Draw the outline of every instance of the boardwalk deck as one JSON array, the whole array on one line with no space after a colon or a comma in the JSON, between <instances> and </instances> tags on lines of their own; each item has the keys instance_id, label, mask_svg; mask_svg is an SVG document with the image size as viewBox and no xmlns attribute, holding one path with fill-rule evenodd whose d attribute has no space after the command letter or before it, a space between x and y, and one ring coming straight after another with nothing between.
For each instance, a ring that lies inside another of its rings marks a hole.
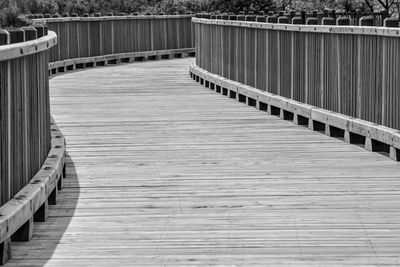
<instances>
[{"instance_id":1,"label":"boardwalk deck","mask_svg":"<svg viewBox=\"0 0 400 267\"><path fill-rule=\"evenodd\" d=\"M57 206L51 206L49 221L35 225L34 239L25 243L14 243L14 258L6 266L191 266L202 265L241 266L400 266L400 165L384 156L287 122L202 88L188 77L188 65L192 59L138 63L80 71L54 78L51 82L52 113L66 137L68 145L67 178Z\"/></svg>"}]
</instances>

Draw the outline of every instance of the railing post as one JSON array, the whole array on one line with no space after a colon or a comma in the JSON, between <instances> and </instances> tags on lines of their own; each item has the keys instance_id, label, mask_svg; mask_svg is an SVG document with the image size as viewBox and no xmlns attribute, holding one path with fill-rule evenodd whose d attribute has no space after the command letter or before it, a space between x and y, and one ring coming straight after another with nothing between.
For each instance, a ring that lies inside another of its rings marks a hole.
<instances>
[{"instance_id":1,"label":"railing post","mask_svg":"<svg viewBox=\"0 0 400 267\"><path fill-rule=\"evenodd\" d=\"M342 87L342 70L341 72L342 63L340 53L340 36L338 35L336 36L337 54L337 76L338 96L338 102L339 108L338 106L338 111L342 113L344 108L346 109L346 107L343 108L342 101L343 98L341 89ZM345 26L350 25L350 19L347 17L338 17L336 20L336 25L341 26Z\"/></svg>"},{"instance_id":2,"label":"railing post","mask_svg":"<svg viewBox=\"0 0 400 267\"><path fill-rule=\"evenodd\" d=\"M318 19L313 17L309 17L308 19L307 17L306 24L307 25L318 25Z\"/></svg>"},{"instance_id":3,"label":"railing post","mask_svg":"<svg viewBox=\"0 0 400 267\"><path fill-rule=\"evenodd\" d=\"M273 15L267 17L267 22L270 23L277 23L278 21L277 16Z\"/></svg>"},{"instance_id":4,"label":"railing post","mask_svg":"<svg viewBox=\"0 0 400 267\"><path fill-rule=\"evenodd\" d=\"M8 31L10 35L10 44L18 43L23 42L24 42L25 38L24 31L20 28L9 28Z\"/></svg>"},{"instance_id":5,"label":"railing post","mask_svg":"<svg viewBox=\"0 0 400 267\"><path fill-rule=\"evenodd\" d=\"M244 32L243 44L244 48L244 83L247 84L249 83L248 78L249 71L249 66L248 62L252 59L250 59L250 55L252 50L255 50L254 47L248 47L248 44L252 44L251 43L250 37L253 30L254 29L248 28L243 28ZM245 18L246 21L255 21L256 17L253 11L250 11L246 17Z\"/></svg>"},{"instance_id":6,"label":"railing post","mask_svg":"<svg viewBox=\"0 0 400 267\"><path fill-rule=\"evenodd\" d=\"M7 130L4 137L2 137L7 145L7 147L3 148L0 147L1 150L5 151L5 159L1 159L0 164L0 175L4 177L1 181L0 187L1 187L0 193L0 197L1 205L10 199L11 195L11 164L10 160L6 160L11 158L11 143L10 145L11 127L11 88L10 81L11 83L10 68L10 63L11 62L7 61L6 66L6 72L5 83L6 88L2 88L1 97L0 96L1 104L0 108L2 119L0 122L2 127ZM8 31L0 29L0 45L5 45L10 44L10 35ZM2 144L0 141L0 146Z\"/></svg>"},{"instance_id":7,"label":"railing post","mask_svg":"<svg viewBox=\"0 0 400 267\"><path fill-rule=\"evenodd\" d=\"M255 21L256 19L256 15L255 17L254 12L250 11L248 15L247 15L245 19L247 20L245 21Z\"/></svg>"},{"instance_id":8,"label":"railing post","mask_svg":"<svg viewBox=\"0 0 400 267\"><path fill-rule=\"evenodd\" d=\"M32 26L36 29L37 33L37 38L40 38L44 36L45 34L45 32L44 25L40 24L35 24Z\"/></svg>"},{"instance_id":9,"label":"railing post","mask_svg":"<svg viewBox=\"0 0 400 267\"><path fill-rule=\"evenodd\" d=\"M360 77L361 77L361 41L362 37L361 35L357 35L356 37L357 41L357 77L356 75L357 79L356 97L357 95L356 104L356 116L357 118L361 118L361 108L362 92L361 87L362 85Z\"/></svg>"},{"instance_id":10,"label":"railing post","mask_svg":"<svg viewBox=\"0 0 400 267\"><path fill-rule=\"evenodd\" d=\"M104 55L104 48L103 31L103 27L104 23L103 21L99 21L99 55Z\"/></svg>"},{"instance_id":11,"label":"railing post","mask_svg":"<svg viewBox=\"0 0 400 267\"><path fill-rule=\"evenodd\" d=\"M240 21L245 21L246 16L245 15L244 11L240 11L237 17L237 20Z\"/></svg>"},{"instance_id":12,"label":"railing post","mask_svg":"<svg viewBox=\"0 0 400 267\"><path fill-rule=\"evenodd\" d=\"M339 17L338 19L337 17L336 24L336 25L341 26L350 25L350 19L347 17Z\"/></svg>"},{"instance_id":13,"label":"railing post","mask_svg":"<svg viewBox=\"0 0 400 267\"><path fill-rule=\"evenodd\" d=\"M324 73L325 67L325 38L323 34L321 37L321 52L320 71L320 107L324 108L324 102L325 94L324 96L325 84L325 77ZM333 25L335 24L335 20L333 18L329 17L326 17L322 18L322 25Z\"/></svg>"},{"instance_id":14,"label":"railing post","mask_svg":"<svg viewBox=\"0 0 400 267\"><path fill-rule=\"evenodd\" d=\"M4 242L0 244L0 265L4 265L6 262L12 258L11 251L12 251L11 246L11 239L9 238L4 241Z\"/></svg>"},{"instance_id":15,"label":"railing post","mask_svg":"<svg viewBox=\"0 0 400 267\"><path fill-rule=\"evenodd\" d=\"M360 26L374 26L374 18L371 16L363 16L365 17L361 17L359 23Z\"/></svg>"},{"instance_id":16,"label":"railing post","mask_svg":"<svg viewBox=\"0 0 400 267\"><path fill-rule=\"evenodd\" d=\"M24 224L12 235L11 240L13 242L24 242L28 241L32 238L33 234L33 216Z\"/></svg>"},{"instance_id":17,"label":"railing post","mask_svg":"<svg viewBox=\"0 0 400 267\"><path fill-rule=\"evenodd\" d=\"M1 98L5 98L2 100L0 109L4 120L0 121L2 127L7 130L5 134L2 138L8 146L4 148L0 148L1 150L5 151L5 156L8 160L1 158L0 169L0 174L3 178L1 182L0 186L2 190L0 190L0 199L1 203L5 203L7 201L11 198L11 192L10 188L11 184L11 176L10 172L11 168L10 164L11 152L10 136L11 134L11 116L10 112L11 96L11 87L10 83L11 78L10 73L10 64L7 60L6 66L7 70L6 71L7 76L5 80L6 88L2 88ZM11 257L11 239L9 238L0 244L0 265L4 265ZM0 45L10 44L10 34L6 30L0 29Z\"/></svg>"},{"instance_id":18,"label":"railing post","mask_svg":"<svg viewBox=\"0 0 400 267\"><path fill-rule=\"evenodd\" d=\"M322 20L322 25L335 25L335 20L333 18L329 17L324 17Z\"/></svg>"},{"instance_id":19,"label":"railing post","mask_svg":"<svg viewBox=\"0 0 400 267\"><path fill-rule=\"evenodd\" d=\"M266 20L265 13L262 11L261 10L258 14L257 18L256 16L256 21L259 22L266 22Z\"/></svg>"},{"instance_id":20,"label":"railing post","mask_svg":"<svg viewBox=\"0 0 400 267\"><path fill-rule=\"evenodd\" d=\"M25 41L34 40L38 38L37 30L33 27L31 26L27 26L29 27L24 27L20 28L24 31L25 37Z\"/></svg>"},{"instance_id":21,"label":"railing post","mask_svg":"<svg viewBox=\"0 0 400 267\"><path fill-rule=\"evenodd\" d=\"M81 41L80 41L82 37L80 31L81 33L81 27L83 26L83 22L76 22L76 38L77 36L76 45L76 50L77 48L76 54L78 58L80 58L82 57L81 53L82 55L81 46L80 48ZM75 68L75 65L74 66Z\"/></svg>"},{"instance_id":22,"label":"railing post","mask_svg":"<svg viewBox=\"0 0 400 267\"><path fill-rule=\"evenodd\" d=\"M359 25L359 21L362 16L361 14L361 10L359 9L358 8L355 12L354 17L354 23L352 23L356 26Z\"/></svg>"},{"instance_id":23,"label":"railing post","mask_svg":"<svg viewBox=\"0 0 400 267\"><path fill-rule=\"evenodd\" d=\"M115 33L114 28L115 20L110 20L111 27L110 34L109 32L111 39L111 54L114 54L115 48ZM150 32L150 36L152 36L152 35ZM151 28L149 29L150 31L151 32Z\"/></svg>"},{"instance_id":24,"label":"railing post","mask_svg":"<svg viewBox=\"0 0 400 267\"><path fill-rule=\"evenodd\" d=\"M386 18L384 21L384 27L399 27L399 19L394 17L390 18Z\"/></svg>"},{"instance_id":25,"label":"railing post","mask_svg":"<svg viewBox=\"0 0 400 267\"><path fill-rule=\"evenodd\" d=\"M331 10L330 15L335 21L336 19L336 11L335 10Z\"/></svg>"},{"instance_id":26,"label":"railing post","mask_svg":"<svg viewBox=\"0 0 400 267\"><path fill-rule=\"evenodd\" d=\"M281 24L289 24L289 18L286 16L281 16L279 17L278 18L278 23Z\"/></svg>"},{"instance_id":27,"label":"railing post","mask_svg":"<svg viewBox=\"0 0 400 267\"><path fill-rule=\"evenodd\" d=\"M388 57L387 52L387 39L386 37L382 37L382 86L382 91L381 110L381 115L382 115L380 124L385 126L387 125L386 110L387 89L386 80L387 79L386 75L387 69L386 71Z\"/></svg>"},{"instance_id":28,"label":"railing post","mask_svg":"<svg viewBox=\"0 0 400 267\"><path fill-rule=\"evenodd\" d=\"M292 18L292 24L299 25L304 24L303 18L299 16L296 16Z\"/></svg>"},{"instance_id":29,"label":"railing post","mask_svg":"<svg viewBox=\"0 0 400 267\"><path fill-rule=\"evenodd\" d=\"M381 24L378 26L382 26L384 25L384 21L388 18L389 18L389 13L385 10L381 12Z\"/></svg>"},{"instance_id":30,"label":"railing post","mask_svg":"<svg viewBox=\"0 0 400 267\"><path fill-rule=\"evenodd\" d=\"M387 44L388 46L387 38L383 36L382 45L382 107L381 112L382 116L382 120L381 124L387 126L393 127L388 120L387 115L387 108L386 103L388 102L387 85L387 78L388 80L387 73L388 61L391 57L389 56L388 51ZM399 22L398 18L386 18L383 23L385 28L386 27L397 27L399 26ZM393 149L391 146L391 150L390 154L391 158L392 158L396 160L398 159L394 157L396 154Z\"/></svg>"},{"instance_id":31,"label":"railing post","mask_svg":"<svg viewBox=\"0 0 400 267\"><path fill-rule=\"evenodd\" d=\"M306 23L306 15L307 17L306 11L302 10L301 12L300 10L300 17L302 18L303 24Z\"/></svg>"},{"instance_id":32,"label":"railing post","mask_svg":"<svg viewBox=\"0 0 400 267\"><path fill-rule=\"evenodd\" d=\"M296 12L292 10L291 12L290 10L288 17L289 21L293 21L291 20L296 16Z\"/></svg>"},{"instance_id":33,"label":"railing post","mask_svg":"<svg viewBox=\"0 0 400 267\"><path fill-rule=\"evenodd\" d=\"M305 94L304 99L305 99L305 103L308 103L309 87L309 62L308 64L309 58L309 36L307 33L305 40L305 91L304 89ZM308 25L317 25L318 23L318 19L314 17L308 17L306 23ZM295 116L296 121L297 120L297 116Z\"/></svg>"}]
</instances>

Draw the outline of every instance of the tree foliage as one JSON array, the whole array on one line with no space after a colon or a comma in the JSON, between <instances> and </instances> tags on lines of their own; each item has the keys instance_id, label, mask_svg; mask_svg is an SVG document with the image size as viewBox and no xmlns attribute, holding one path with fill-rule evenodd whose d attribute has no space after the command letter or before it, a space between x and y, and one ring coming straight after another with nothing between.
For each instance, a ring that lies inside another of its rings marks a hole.
<instances>
[{"instance_id":1,"label":"tree foliage","mask_svg":"<svg viewBox=\"0 0 400 267\"><path fill-rule=\"evenodd\" d=\"M209 12L230 12L237 13L240 11L275 11L304 10L311 11L315 10L334 9L348 12L358 10L365 12L372 12L387 11L389 14L398 13L399 5L399 0L0 0L0 19L3 25L13 24L17 18L19 14L43 14L47 13L54 14L75 13L79 14L100 12L104 14L110 12L116 13L123 12L128 14L137 12L144 14L148 13L153 14L163 13L170 14L177 12L182 13L191 12L196 13L204 11Z\"/></svg>"},{"instance_id":2,"label":"tree foliage","mask_svg":"<svg viewBox=\"0 0 400 267\"><path fill-rule=\"evenodd\" d=\"M399 5L399 0L276 0L278 7L282 10L313 10L334 9L349 12L359 10L362 12L377 12L386 11L391 14L398 11Z\"/></svg>"}]
</instances>

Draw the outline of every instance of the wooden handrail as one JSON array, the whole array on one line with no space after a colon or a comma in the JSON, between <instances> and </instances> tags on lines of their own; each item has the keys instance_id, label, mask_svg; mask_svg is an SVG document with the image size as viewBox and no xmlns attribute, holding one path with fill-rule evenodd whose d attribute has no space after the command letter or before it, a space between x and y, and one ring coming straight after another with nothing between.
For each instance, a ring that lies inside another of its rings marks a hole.
<instances>
[{"instance_id":1,"label":"wooden handrail","mask_svg":"<svg viewBox=\"0 0 400 267\"><path fill-rule=\"evenodd\" d=\"M400 37L400 28L383 27L367 26L352 26L320 25L302 25L284 24L272 23L260 22L238 21L218 20L214 20L198 18L194 18L191 20L195 23L210 25L214 25L229 26L250 28L259 29L274 30L278 31L301 32L325 33L338 34L365 35L387 36L390 37Z\"/></svg>"},{"instance_id":2,"label":"wooden handrail","mask_svg":"<svg viewBox=\"0 0 400 267\"><path fill-rule=\"evenodd\" d=\"M42 52L47 50L51 48L57 44L57 34L51 31L48 34L40 38L30 41L0 46L0 61L4 61L18 58Z\"/></svg>"},{"instance_id":3,"label":"wooden handrail","mask_svg":"<svg viewBox=\"0 0 400 267\"><path fill-rule=\"evenodd\" d=\"M139 16L113 16L91 17L66 17L52 18L34 19L34 21L39 22L60 22L81 21L98 21L119 20L129 20L133 19L137 20L148 19L168 19L187 18L191 18L194 16L192 15L141 15Z\"/></svg>"}]
</instances>

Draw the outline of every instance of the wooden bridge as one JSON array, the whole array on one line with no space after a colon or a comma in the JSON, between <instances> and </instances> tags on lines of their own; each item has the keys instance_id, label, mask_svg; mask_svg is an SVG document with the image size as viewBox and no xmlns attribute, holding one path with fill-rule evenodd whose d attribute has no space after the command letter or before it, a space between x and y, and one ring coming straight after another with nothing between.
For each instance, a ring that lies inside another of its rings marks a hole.
<instances>
[{"instance_id":1,"label":"wooden bridge","mask_svg":"<svg viewBox=\"0 0 400 267\"><path fill-rule=\"evenodd\" d=\"M112 55L59 60L50 64L50 74L66 72L52 77L50 84L50 108L54 121L52 125L52 143L48 157L38 175L0 209L1 247L3 258L12 238L12 256L5 266L276 266L400 266L400 190L397 130L291 100L215 74L199 67L191 57L175 58L187 55L191 50L187 47L167 50L148 52L116 53ZM203 44L197 44L201 61L211 65L220 63L204 56ZM64 137L67 143L65 157L57 151L64 147ZM396 115L385 121L397 126ZM161 59L143 62L131 62L146 59Z\"/></svg>"},{"instance_id":2,"label":"wooden bridge","mask_svg":"<svg viewBox=\"0 0 400 267\"><path fill-rule=\"evenodd\" d=\"M173 266L210 265L271 266L276 265L335 266L397 265L399 258L400 181L398 177L400 165L384 156L307 129L237 102L197 85L188 75L188 67L193 58L139 63L80 71L54 78L51 82L51 108L53 116L67 140L66 178L57 205L50 207L48 221L35 225L35 234L30 242L15 243L13 259L5 266L111 266Z\"/></svg>"}]
</instances>

